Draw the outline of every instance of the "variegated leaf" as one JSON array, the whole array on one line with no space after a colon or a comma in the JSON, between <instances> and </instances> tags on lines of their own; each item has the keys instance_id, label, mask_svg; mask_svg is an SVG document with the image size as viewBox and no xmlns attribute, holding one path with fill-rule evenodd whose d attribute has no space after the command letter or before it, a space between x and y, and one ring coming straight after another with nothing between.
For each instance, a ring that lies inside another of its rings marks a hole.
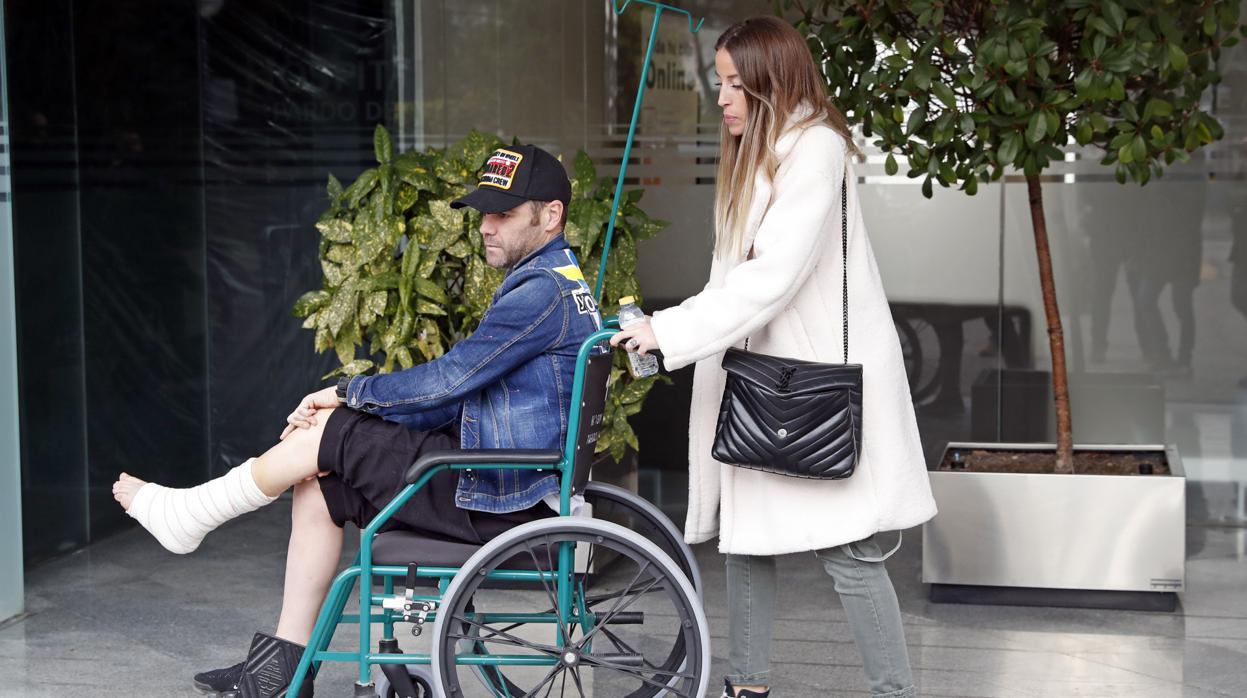
<instances>
[{"instance_id":1,"label":"variegated leaf","mask_svg":"<svg viewBox=\"0 0 1247 698\"><path fill-rule=\"evenodd\" d=\"M415 365L409 350L405 347L398 347L394 353L397 360L402 369L408 369Z\"/></svg>"},{"instance_id":2,"label":"variegated leaf","mask_svg":"<svg viewBox=\"0 0 1247 698\"><path fill-rule=\"evenodd\" d=\"M569 219L566 223L564 229L564 236L570 246L574 249L581 249L584 244L584 232L577 223Z\"/></svg>"},{"instance_id":3,"label":"variegated leaf","mask_svg":"<svg viewBox=\"0 0 1247 698\"><path fill-rule=\"evenodd\" d=\"M344 365L339 369L341 375L353 376L361 374L373 368L375 364L373 361L365 359L356 359Z\"/></svg>"},{"instance_id":4,"label":"variegated leaf","mask_svg":"<svg viewBox=\"0 0 1247 698\"><path fill-rule=\"evenodd\" d=\"M336 337L344 326L354 319L357 292L352 284L346 284L338 289L328 307L323 311L327 326Z\"/></svg>"},{"instance_id":5,"label":"variegated leaf","mask_svg":"<svg viewBox=\"0 0 1247 698\"><path fill-rule=\"evenodd\" d=\"M416 312L422 315L429 315L442 316L447 314L445 309L438 305L422 299L418 299L416 305Z\"/></svg>"},{"instance_id":6,"label":"variegated leaf","mask_svg":"<svg viewBox=\"0 0 1247 698\"><path fill-rule=\"evenodd\" d=\"M373 168L364 171L346 191L347 203L348 208L353 209L357 209L361 201L369 194L373 191L377 184L378 171Z\"/></svg>"},{"instance_id":7,"label":"variegated leaf","mask_svg":"<svg viewBox=\"0 0 1247 698\"><path fill-rule=\"evenodd\" d=\"M340 286L346 278L340 265L333 263L322 257L321 264L325 282L328 287L332 288Z\"/></svg>"},{"instance_id":8,"label":"variegated leaf","mask_svg":"<svg viewBox=\"0 0 1247 698\"><path fill-rule=\"evenodd\" d=\"M444 289L436 282L430 279L421 277L416 277L415 281L417 292L426 299L443 306L449 302Z\"/></svg>"},{"instance_id":9,"label":"variegated leaf","mask_svg":"<svg viewBox=\"0 0 1247 698\"><path fill-rule=\"evenodd\" d=\"M417 266L415 274L418 277L428 277L439 264L439 256L436 252L429 250L421 252L421 257Z\"/></svg>"},{"instance_id":10,"label":"variegated leaf","mask_svg":"<svg viewBox=\"0 0 1247 698\"><path fill-rule=\"evenodd\" d=\"M416 202L419 196L419 189L404 181L399 187L395 200L396 207L399 213L403 213L409 210Z\"/></svg>"},{"instance_id":11,"label":"variegated leaf","mask_svg":"<svg viewBox=\"0 0 1247 698\"><path fill-rule=\"evenodd\" d=\"M398 245L400 240L405 232L406 226L405 220L400 216L388 216L380 225L383 238L388 249L392 250Z\"/></svg>"},{"instance_id":12,"label":"variegated leaf","mask_svg":"<svg viewBox=\"0 0 1247 698\"><path fill-rule=\"evenodd\" d=\"M317 223L316 227L325 238L333 242L341 243L350 242L352 239L352 223L346 220L337 218Z\"/></svg>"},{"instance_id":13,"label":"variegated leaf","mask_svg":"<svg viewBox=\"0 0 1247 698\"><path fill-rule=\"evenodd\" d=\"M292 314L297 317L304 317L319 309L331 300L331 294L324 290L315 290L303 294L296 302L292 310Z\"/></svg>"},{"instance_id":14,"label":"variegated leaf","mask_svg":"<svg viewBox=\"0 0 1247 698\"><path fill-rule=\"evenodd\" d=\"M333 336L327 325L321 325L316 331L314 342L314 349L318 352L323 352L333 347Z\"/></svg>"},{"instance_id":15,"label":"variegated leaf","mask_svg":"<svg viewBox=\"0 0 1247 698\"><path fill-rule=\"evenodd\" d=\"M388 297L388 293L383 290L374 292L368 295L364 303L364 307L375 316L381 316L385 313Z\"/></svg>"},{"instance_id":16,"label":"variegated leaf","mask_svg":"<svg viewBox=\"0 0 1247 698\"><path fill-rule=\"evenodd\" d=\"M344 192L344 188L340 181L331 173L328 176L326 191L327 196L332 206L337 206Z\"/></svg>"},{"instance_id":17,"label":"variegated leaf","mask_svg":"<svg viewBox=\"0 0 1247 698\"><path fill-rule=\"evenodd\" d=\"M374 153L376 158L379 163L387 164L391 162L393 158L393 149L392 140L388 131L383 125L378 124L374 131Z\"/></svg>"},{"instance_id":18,"label":"variegated leaf","mask_svg":"<svg viewBox=\"0 0 1247 698\"><path fill-rule=\"evenodd\" d=\"M364 288L369 291L386 290L394 289L398 288L399 282L399 273L391 271L374 275L369 278Z\"/></svg>"},{"instance_id":19,"label":"variegated leaf","mask_svg":"<svg viewBox=\"0 0 1247 698\"><path fill-rule=\"evenodd\" d=\"M334 341L334 348L340 362L345 365L354 360L355 349L362 341L359 325L353 319L342 327L341 332L335 334Z\"/></svg>"},{"instance_id":20,"label":"variegated leaf","mask_svg":"<svg viewBox=\"0 0 1247 698\"><path fill-rule=\"evenodd\" d=\"M352 266L358 264L357 250L355 246L350 244L335 244L330 246L326 254L326 258L330 261L338 264Z\"/></svg>"}]
</instances>

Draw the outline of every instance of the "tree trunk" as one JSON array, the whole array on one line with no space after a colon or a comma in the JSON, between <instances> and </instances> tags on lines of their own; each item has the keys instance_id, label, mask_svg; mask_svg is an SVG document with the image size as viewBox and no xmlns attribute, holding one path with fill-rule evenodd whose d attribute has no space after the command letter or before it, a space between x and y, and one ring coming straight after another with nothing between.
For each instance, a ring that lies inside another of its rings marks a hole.
<instances>
[{"instance_id":1,"label":"tree trunk","mask_svg":"<svg viewBox=\"0 0 1247 698\"><path fill-rule=\"evenodd\" d=\"M1038 175L1027 175L1026 177L1045 316L1047 324L1052 365L1052 374L1055 404L1057 449L1055 473L1073 473L1072 421L1069 399L1067 373L1063 331L1056 294L1050 250L1043 207L1041 184Z\"/></svg>"}]
</instances>

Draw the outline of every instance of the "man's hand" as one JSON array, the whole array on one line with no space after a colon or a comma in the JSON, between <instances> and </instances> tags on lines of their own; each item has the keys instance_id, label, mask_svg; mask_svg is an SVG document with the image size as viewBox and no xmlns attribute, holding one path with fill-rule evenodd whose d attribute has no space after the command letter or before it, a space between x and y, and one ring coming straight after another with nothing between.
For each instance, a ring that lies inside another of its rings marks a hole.
<instances>
[{"instance_id":1,"label":"man's hand","mask_svg":"<svg viewBox=\"0 0 1247 698\"><path fill-rule=\"evenodd\" d=\"M281 434L280 439L283 440L297 428L307 429L317 424L316 412L322 409L338 407L340 403L336 393L336 386L331 386L310 394L303 398L299 405L287 418L288 425Z\"/></svg>"}]
</instances>

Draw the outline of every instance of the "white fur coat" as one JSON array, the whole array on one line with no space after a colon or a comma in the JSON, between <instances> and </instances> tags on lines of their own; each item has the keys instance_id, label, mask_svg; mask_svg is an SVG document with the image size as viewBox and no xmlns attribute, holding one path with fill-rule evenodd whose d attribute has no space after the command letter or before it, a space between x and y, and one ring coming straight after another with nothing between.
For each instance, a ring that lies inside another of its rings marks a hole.
<instances>
[{"instance_id":1,"label":"white fur coat","mask_svg":"<svg viewBox=\"0 0 1247 698\"><path fill-rule=\"evenodd\" d=\"M790 128L776 145L781 163L773 183L759 174L754 202L748 214L743 250L753 246L752 260L714 260L706 289L679 305L653 314L652 325L668 371L696 362L689 439L690 494L685 536L691 544L719 536L719 549L724 553L770 555L821 549L859 540L877 532L903 529L923 523L937 513L926 471L898 339L859 207L854 177L848 179L848 249L850 361L864 365L863 448L857 471L847 480L822 481L784 477L722 464L710 456L726 373L719 367L724 350L750 339L750 351L823 362L842 362L841 181L846 171L846 147L841 135L821 123L802 130Z\"/></svg>"}]
</instances>

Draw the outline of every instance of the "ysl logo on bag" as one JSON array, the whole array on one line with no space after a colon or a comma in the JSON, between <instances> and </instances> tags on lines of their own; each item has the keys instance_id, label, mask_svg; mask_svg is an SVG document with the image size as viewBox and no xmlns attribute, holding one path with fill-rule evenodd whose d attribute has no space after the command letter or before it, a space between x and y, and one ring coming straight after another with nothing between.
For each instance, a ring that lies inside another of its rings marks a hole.
<instances>
[{"instance_id":1,"label":"ysl logo on bag","mask_svg":"<svg viewBox=\"0 0 1247 698\"><path fill-rule=\"evenodd\" d=\"M790 391L789 381L796 371L796 367L783 367L781 370L781 375L776 385L776 390L782 393L786 393Z\"/></svg>"}]
</instances>

